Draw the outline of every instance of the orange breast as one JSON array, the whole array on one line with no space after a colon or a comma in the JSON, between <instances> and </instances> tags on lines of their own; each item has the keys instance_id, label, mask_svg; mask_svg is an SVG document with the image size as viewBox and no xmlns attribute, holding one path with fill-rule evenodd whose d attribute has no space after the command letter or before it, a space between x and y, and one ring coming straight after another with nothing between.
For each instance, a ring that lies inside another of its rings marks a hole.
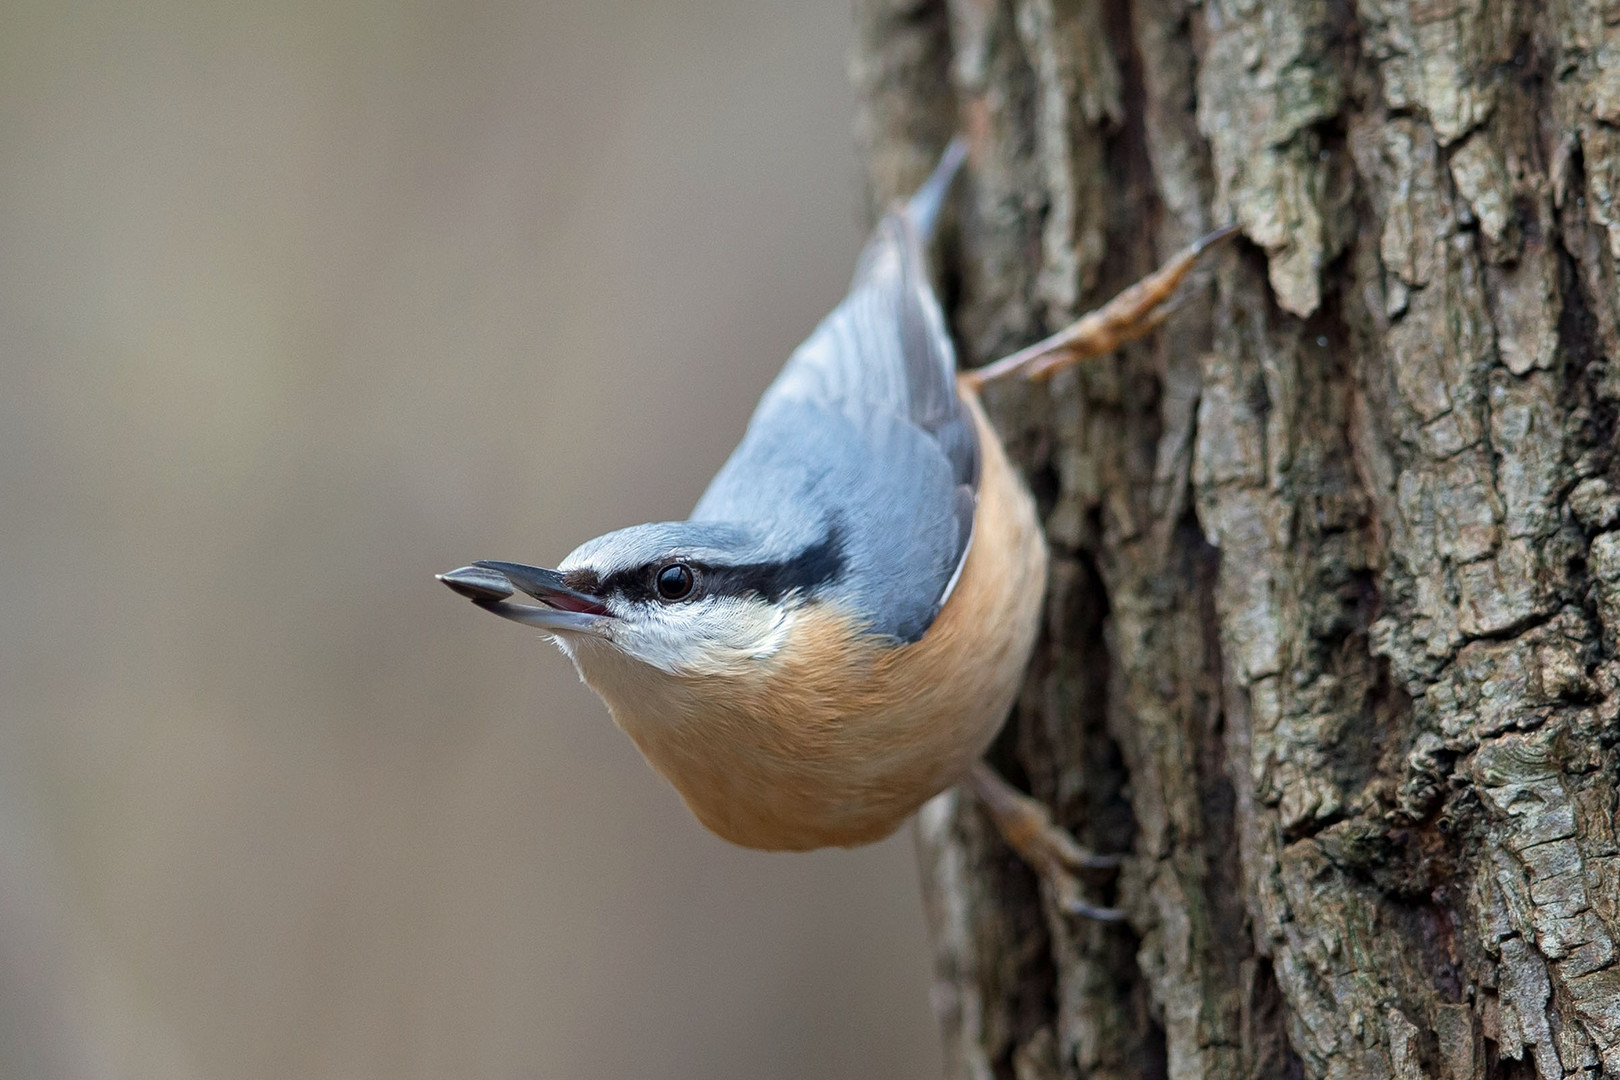
<instances>
[{"instance_id":1,"label":"orange breast","mask_svg":"<svg viewBox=\"0 0 1620 1080\"><path fill-rule=\"evenodd\" d=\"M767 850L863 845L888 835L926 800L958 780L987 747L1013 705L1037 632L1046 578L1046 551L1032 499L1008 461L974 394L964 388L962 398L977 424L982 452L982 472L973 543L954 591L924 638L896 648L862 633L845 612L822 605L801 610L787 644L755 679L704 680L672 689L693 721L674 724L615 713L615 718L707 827L732 843Z\"/></svg>"}]
</instances>

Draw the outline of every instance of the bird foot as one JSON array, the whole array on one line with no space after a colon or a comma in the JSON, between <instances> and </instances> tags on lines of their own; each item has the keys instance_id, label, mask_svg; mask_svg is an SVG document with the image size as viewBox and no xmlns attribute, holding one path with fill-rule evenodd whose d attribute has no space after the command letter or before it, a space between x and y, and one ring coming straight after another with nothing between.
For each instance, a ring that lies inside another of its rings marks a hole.
<instances>
[{"instance_id":1,"label":"bird foot","mask_svg":"<svg viewBox=\"0 0 1620 1080\"><path fill-rule=\"evenodd\" d=\"M1059 908L1070 915L1112 922L1122 921L1126 916L1119 909L1097 906L1082 899L1080 885L1074 871L1115 869L1122 863L1123 856L1097 854L1081 847L1068 832L1055 824L1044 806L1011 786L983 761L974 764L970 774L970 782L1004 839L1048 885Z\"/></svg>"},{"instance_id":2,"label":"bird foot","mask_svg":"<svg viewBox=\"0 0 1620 1080\"><path fill-rule=\"evenodd\" d=\"M997 362L961 374L960 379L975 390L995 381L1015 376L1041 381L1065 367L1106 354L1157 329L1173 311L1176 291L1201 257L1210 248L1236 234L1237 225L1228 225L1204 236L1182 250L1156 270L1117 295L1104 306L1086 314L1066 328Z\"/></svg>"}]
</instances>

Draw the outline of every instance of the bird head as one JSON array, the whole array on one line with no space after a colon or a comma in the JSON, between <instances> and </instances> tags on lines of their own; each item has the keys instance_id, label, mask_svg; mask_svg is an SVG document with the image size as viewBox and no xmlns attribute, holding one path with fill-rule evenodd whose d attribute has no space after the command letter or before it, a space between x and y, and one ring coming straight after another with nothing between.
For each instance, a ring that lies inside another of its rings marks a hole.
<instances>
[{"instance_id":1,"label":"bird head","mask_svg":"<svg viewBox=\"0 0 1620 1080\"><path fill-rule=\"evenodd\" d=\"M494 614L546 631L575 663L585 680L612 702L612 681L626 677L644 679L656 673L677 678L735 674L775 654L784 644L795 612L838 576L842 561L836 535L784 558L773 558L747 529L708 522L670 522L636 526L603 535L577 548L554 570L507 562L483 561L438 576L447 586ZM538 606L510 600L518 592L539 601Z\"/></svg>"}]
</instances>

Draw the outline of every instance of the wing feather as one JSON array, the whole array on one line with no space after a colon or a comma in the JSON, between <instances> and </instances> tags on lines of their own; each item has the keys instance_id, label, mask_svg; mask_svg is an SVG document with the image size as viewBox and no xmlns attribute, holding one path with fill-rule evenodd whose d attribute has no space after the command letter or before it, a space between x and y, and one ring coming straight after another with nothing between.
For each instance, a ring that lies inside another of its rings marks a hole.
<instances>
[{"instance_id":1,"label":"wing feather","mask_svg":"<svg viewBox=\"0 0 1620 1080\"><path fill-rule=\"evenodd\" d=\"M919 195L884 218L863 251L848 295L795 352L763 398L743 440L694 511L694 520L737 521L752 525L765 548L785 557L836 534L845 546L846 572L832 587L878 631L913 641L928 628L953 585L971 540L980 456L973 422L957 396L955 352L927 272L921 246L961 152L954 149Z\"/></svg>"}]
</instances>

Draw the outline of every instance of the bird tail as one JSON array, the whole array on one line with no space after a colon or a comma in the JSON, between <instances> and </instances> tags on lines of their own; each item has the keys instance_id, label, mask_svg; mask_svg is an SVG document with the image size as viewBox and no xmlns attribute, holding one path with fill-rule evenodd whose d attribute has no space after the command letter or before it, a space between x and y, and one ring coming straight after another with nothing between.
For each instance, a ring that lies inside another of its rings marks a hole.
<instances>
[{"instance_id":1,"label":"bird tail","mask_svg":"<svg viewBox=\"0 0 1620 1080\"><path fill-rule=\"evenodd\" d=\"M947 147L932 174L905 204L904 214L914 228L919 241L925 243L931 236L947 193L967 155L968 147L966 139L958 134Z\"/></svg>"}]
</instances>

